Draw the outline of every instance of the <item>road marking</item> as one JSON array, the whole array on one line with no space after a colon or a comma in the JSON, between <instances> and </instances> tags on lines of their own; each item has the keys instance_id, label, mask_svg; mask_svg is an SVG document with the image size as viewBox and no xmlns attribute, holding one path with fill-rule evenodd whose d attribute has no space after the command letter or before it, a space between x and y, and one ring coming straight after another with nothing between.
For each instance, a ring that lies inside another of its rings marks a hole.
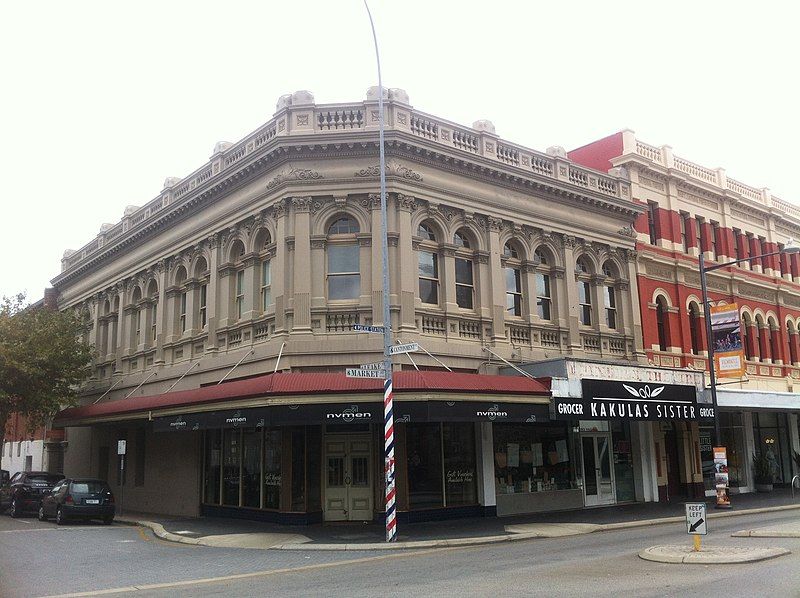
<instances>
[{"instance_id":1,"label":"road marking","mask_svg":"<svg viewBox=\"0 0 800 598\"><path fill-rule=\"evenodd\" d=\"M79 526L77 527L50 527L32 528L9 530L0 530L0 533L27 533L41 531L61 531L65 532L70 531L95 530L100 531L106 531L115 529L120 530L119 526L115 527L111 526Z\"/></svg>"},{"instance_id":2,"label":"road marking","mask_svg":"<svg viewBox=\"0 0 800 598\"><path fill-rule=\"evenodd\" d=\"M294 573L386 560L413 557L433 553L440 554L445 551L463 550L463 547L453 547L396 553L371 557L365 557L330 563L322 563L240 574L208 578L204 578L174 582L140 585L135 585L76 593L72 593L46 596L41 598L73 598L163 589L176 588L238 580L258 578L290 573Z\"/></svg>"}]
</instances>

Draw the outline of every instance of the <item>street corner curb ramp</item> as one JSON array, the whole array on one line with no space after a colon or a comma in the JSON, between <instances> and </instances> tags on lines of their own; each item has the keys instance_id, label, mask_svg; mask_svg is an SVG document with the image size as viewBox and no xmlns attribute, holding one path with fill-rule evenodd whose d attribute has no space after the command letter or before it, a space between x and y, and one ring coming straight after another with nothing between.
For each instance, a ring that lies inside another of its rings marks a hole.
<instances>
[{"instance_id":1,"label":"street corner curb ramp","mask_svg":"<svg viewBox=\"0 0 800 598\"><path fill-rule=\"evenodd\" d=\"M696 552L691 546L677 545L662 545L650 547L641 551L638 556L645 560L662 563L675 564L733 564L755 562L766 560L789 554L792 551L781 548L747 547L728 546L708 547Z\"/></svg>"}]
</instances>

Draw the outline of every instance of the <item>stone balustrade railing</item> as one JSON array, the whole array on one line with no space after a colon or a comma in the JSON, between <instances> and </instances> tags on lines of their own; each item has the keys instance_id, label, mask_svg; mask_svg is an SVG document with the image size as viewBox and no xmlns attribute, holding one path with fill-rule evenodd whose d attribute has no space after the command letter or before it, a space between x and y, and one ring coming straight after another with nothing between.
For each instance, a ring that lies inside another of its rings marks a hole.
<instances>
[{"instance_id":1,"label":"stone balustrade railing","mask_svg":"<svg viewBox=\"0 0 800 598\"><path fill-rule=\"evenodd\" d=\"M674 155L670 146L657 147L641 141L635 138L633 131L625 130L623 134L623 154L634 153L653 163L682 172L690 177L719 188L723 191L730 191L752 201L758 202L768 208L774 208L800 221L800 207L791 203L773 196L768 189L752 187L741 182L727 177L724 169L719 168L713 169L702 166L680 157Z\"/></svg>"},{"instance_id":2,"label":"stone balustrade railing","mask_svg":"<svg viewBox=\"0 0 800 598\"><path fill-rule=\"evenodd\" d=\"M372 88L365 101L359 103L316 105L308 91L280 97L277 111L271 120L237 143L219 142L209 162L182 179L168 178L160 195L144 206L127 210L121 222L103 229L93 241L76 251L67 250L62 261L62 272L70 269L113 240L135 227L141 226L163 209L190 196L195 189L221 177L247 159L283 137L325 135L358 131L376 132L379 127L376 90ZM621 198L620 179L571 163L562 148L552 148L546 152L540 152L499 139L490 121L478 121L470 128L412 109L403 90L388 90L388 100L384 103L386 131L401 131L452 151L458 151L519 169L529 175L548 178L611 197Z\"/></svg>"}]
</instances>

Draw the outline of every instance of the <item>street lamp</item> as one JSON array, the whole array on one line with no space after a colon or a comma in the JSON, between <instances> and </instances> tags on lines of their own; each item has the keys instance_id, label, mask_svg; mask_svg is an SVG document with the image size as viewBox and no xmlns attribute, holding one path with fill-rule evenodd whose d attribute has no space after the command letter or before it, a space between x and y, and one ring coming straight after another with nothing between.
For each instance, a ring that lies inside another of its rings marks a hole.
<instances>
[{"instance_id":1,"label":"street lamp","mask_svg":"<svg viewBox=\"0 0 800 598\"><path fill-rule=\"evenodd\" d=\"M721 440L716 387L716 378L714 360L714 348L712 327L710 315L710 302L708 298L706 273L741 263L781 254L792 254L800 252L800 246L795 243L794 239L790 238L781 250L760 255L748 257L706 267L702 247L699 256L699 266L702 298L705 320L710 378L710 386L714 418L714 446L721 447Z\"/></svg>"}]
</instances>

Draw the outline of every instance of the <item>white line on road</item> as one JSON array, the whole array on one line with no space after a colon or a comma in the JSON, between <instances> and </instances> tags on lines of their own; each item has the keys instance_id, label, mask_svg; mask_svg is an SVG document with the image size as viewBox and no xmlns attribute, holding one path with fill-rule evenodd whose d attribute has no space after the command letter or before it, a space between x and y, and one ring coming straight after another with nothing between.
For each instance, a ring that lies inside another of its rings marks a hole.
<instances>
[{"instance_id":1,"label":"white line on road","mask_svg":"<svg viewBox=\"0 0 800 598\"><path fill-rule=\"evenodd\" d=\"M26 533L40 531L74 531L89 530L106 531L116 529L120 529L120 527L102 526L93 527L91 526L80 526L78 527L46 527L9 530L0 530L0 534L5 533Z\"/></svg>"}]
</instances>

